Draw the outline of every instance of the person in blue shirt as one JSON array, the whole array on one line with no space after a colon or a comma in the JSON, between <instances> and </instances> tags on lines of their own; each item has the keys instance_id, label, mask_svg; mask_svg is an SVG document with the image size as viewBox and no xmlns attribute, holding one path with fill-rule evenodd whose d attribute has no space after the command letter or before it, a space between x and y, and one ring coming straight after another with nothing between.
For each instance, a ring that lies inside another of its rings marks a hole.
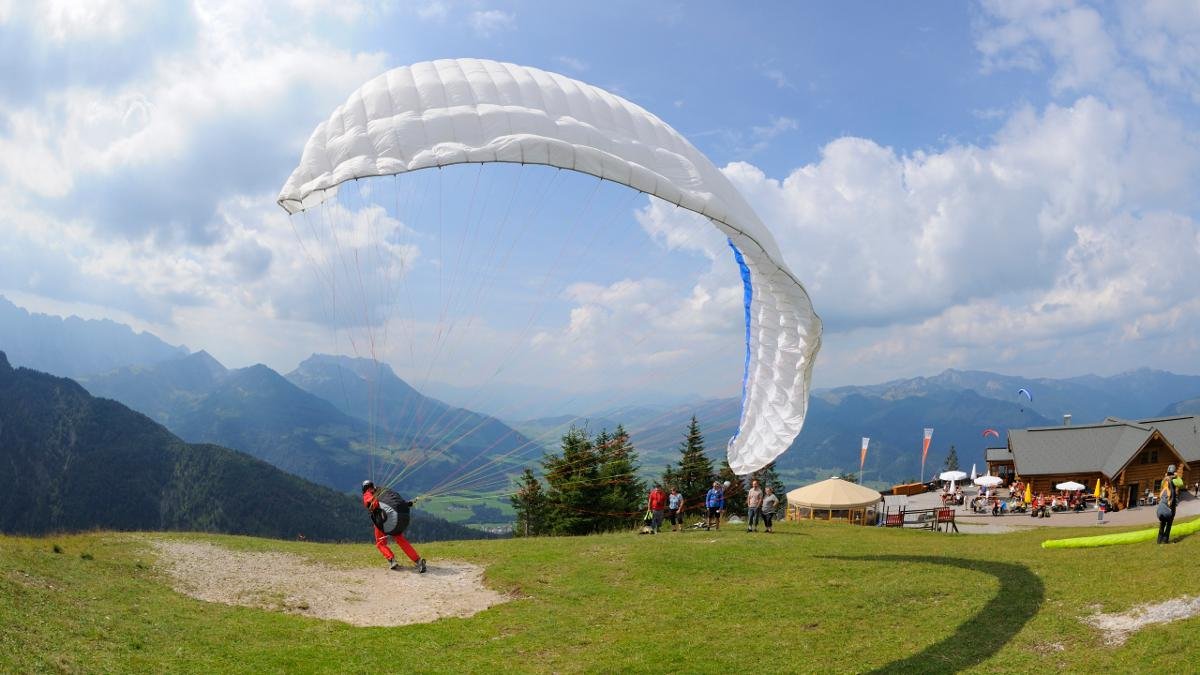
<instances>
[{"instance_id":1,"label":"person in blue shirt","mask_svg":"<svg viewBox=\"0 0 1200 675\"><path fill-rule=\"evenodd\" d=\"M672 526L672 531L681 531L684 525L683 502L683 496L678 491L677 487L672 487L668 499L668 506L667 513Z\"/></svg>"},{"instance_id":2,"label":"person in blue shirt","mask_svg":"<svg viewBox=\"0 0 1200 675\"><path fill-rule=\"evenodd\" d=\"M705 525L706 529L712 528L715 524L715 529L719 530L720 526L720 518L725 502L724 492L721 488L721 484L717 481L713 481L712 488L706 493L706 520Z\"/></svg>"}]
</instances>

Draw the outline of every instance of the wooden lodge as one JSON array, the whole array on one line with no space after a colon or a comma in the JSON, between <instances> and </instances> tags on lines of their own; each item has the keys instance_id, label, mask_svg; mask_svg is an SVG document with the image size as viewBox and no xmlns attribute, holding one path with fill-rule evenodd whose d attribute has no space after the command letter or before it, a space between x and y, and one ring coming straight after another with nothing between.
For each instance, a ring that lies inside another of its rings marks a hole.
<instances>
[{"instance_id":1,"label":"wooden lodge","mask_svg":"<svg viewBox=\"0 0 1200 675\"><path fill-rule=\"evenodd\" d=\"M1192 485L1196 479L1188 474L1191 469L1200 469L1200 415L1131 421L1110 418L1101 423L1088 425L1043 427L1009 431L1007 447L988 448L985 456L989 472L1004 478L1007 485L1016 477L1029 484L1034 494L1056 492L1055 485L1069 480L1084 484L1091 494L1098 479L1105 493L1121 508L1137 505L1148 489L1156 495L1169 465L1174 464L1186 485Z\"/></svg>"}]
</instances>

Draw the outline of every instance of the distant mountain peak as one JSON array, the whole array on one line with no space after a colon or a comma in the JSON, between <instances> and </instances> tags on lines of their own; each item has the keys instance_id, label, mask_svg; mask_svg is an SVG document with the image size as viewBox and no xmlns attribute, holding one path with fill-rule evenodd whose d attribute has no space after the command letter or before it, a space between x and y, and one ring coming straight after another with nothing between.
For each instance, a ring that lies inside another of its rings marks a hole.
<instances>
[{"instance_id":1,"label":"distant mountain peak","mask_svg":"<svg viewBox=\"0 0 1200 675\"><path fill-rule=\"evenodd\" d=\"M11 366L8 361L6 354L2 351L0 351L0 371L4 371L6 372L12 370Z\"/></svg>"},{"instance_id":2,"label":"distant mountain peak","mask_svg":"<svg viewBox=\"0 0 1200 675\"><path fill-rule=\"evenodd\" d=\"M7 358L17 365L60 376L79 378L105 373L127 366L149 366L188 354L187 348L167 344L151 333L136 331L129 326L109 320L82 319L76 316L63 317L28 311L0 295L0 345L4 346Z\"/></svg>"},{"instance_id":3,"label":"distant mountain peak","mask_svg":"<svg viewBox=\"0 0 1200 675\"><path fill-rule=\"evenodd\" d=\"M366 379L373 379L376 374L380 375L379 379L386 377L400 379L386 362L363 357L353 357L341 355L321 354L315 353L299 364L296 370L300 372L324 367L335 366L354 373Z\"/></svg>"},{"instance_id":4,"label":"distant mountain peak","mask_svg":"<svg viewBox=\"0 0 1200 675\"><path fill-rule=\"evenodd\" d=\"M183 360L189 362L194 365L199 365L215 374L227 372L227 368L214 357L205 350L200 350L183 357Z\"/></svg>"}]
</instances>

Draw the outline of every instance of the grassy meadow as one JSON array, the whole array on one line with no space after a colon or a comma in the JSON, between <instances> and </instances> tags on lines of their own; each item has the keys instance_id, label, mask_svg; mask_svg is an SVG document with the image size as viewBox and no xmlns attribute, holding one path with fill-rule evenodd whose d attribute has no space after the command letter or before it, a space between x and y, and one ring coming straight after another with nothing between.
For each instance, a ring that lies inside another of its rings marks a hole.
<instances>
[{"instance_id":1,"label":"grassy meadow","mask_svg":"<svg viewBox=\"0 0 1200 675\"><path fill-rule=\"evenodd\" d=\"M1045 551L1038 546L1044 538L1090 533L1060 529L993 535L951 535L816 523L782 524L774 535L746 533L731 525L721 531L438 543L420 547L433 566L445 558L485 564L487 583L515 599L469 618L393 628L366 628L261 610L200 602L172 592L145 537L204 539L230 548L290 552L338 566L379 566L381 559L370 543L330 545L210 535L100 533L0 540L0 672L498 672L886 672L1115 672L1185 670L1200 656L1194 637L1200 618L1144 628L1120 647L1105 646L1101 634L1079 620L1096 610L1111 612L1196 592L1200 585L1200 536L1169 546L1139 545L1098 549Z\"/></svg>"}]
</instances>

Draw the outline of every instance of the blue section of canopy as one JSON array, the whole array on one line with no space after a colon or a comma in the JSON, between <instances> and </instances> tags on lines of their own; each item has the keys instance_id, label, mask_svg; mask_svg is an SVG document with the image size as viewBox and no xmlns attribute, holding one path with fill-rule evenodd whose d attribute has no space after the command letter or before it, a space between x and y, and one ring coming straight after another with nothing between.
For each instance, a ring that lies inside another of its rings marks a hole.
<instances>
[{"instance_id":1,"label":"blue section of canopy","mask_svg":"<svg viewBox=\"0 0 1200 675\"><path fill-rule=\"evenodd\" d=\"M733 252L735 260L739 268L744 288L745 341L746 341L741 409L739 416L739 425L735 430L732 438L736 439L740 431L740 422L744 414L747 395L747 389L751 357L751 308L753 297L753 287L750 270L745 261L741 252L730 238L726 240Z\"/></svg>"}]
</instances>

